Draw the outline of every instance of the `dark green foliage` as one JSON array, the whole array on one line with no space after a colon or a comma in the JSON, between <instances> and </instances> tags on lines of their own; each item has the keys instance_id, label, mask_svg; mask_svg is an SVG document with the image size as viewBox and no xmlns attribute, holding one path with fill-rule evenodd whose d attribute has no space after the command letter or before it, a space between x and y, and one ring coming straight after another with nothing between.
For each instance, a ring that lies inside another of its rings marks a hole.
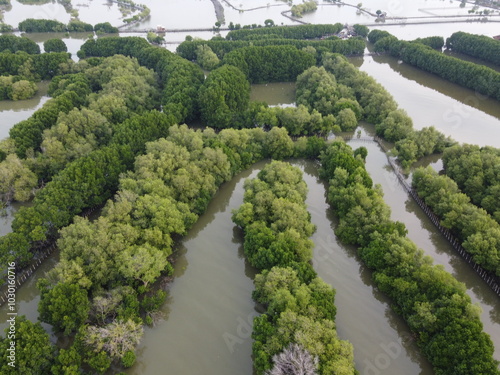
<instances>
[{"instance_id":1,"label":"dark green foliage","mask_svg":"<svg viewBox=\"0 0 500 375\"><path fill-rule=\"evenodd\" d=\"M46 53L38 55L33 59L33 63L35 67L35 71L39 76L42 80L48 80L58 74L60 67L61 63L66 63L71 57L70 53L60 52L54 52L52 53Z\"/></svg>"},{"instance_id":2,"label":"dark green foliage","mask_svg":"<svg viewBox=\"0 0 500 375\"><path fill-rule=\"evenodd\" d=\"M20 31L29 33L38 32L63 32L67 30L66 25L58 21L45 19L35 19L29 18L19 23L18 27Z\"/></svg>"},{"instance_id":3,"label":"dark green foliage","mask_svg":"<svg viewBox=\"0 0 500 375\"><path fill-rule=\"evenodd\" d=\"M285 163L274 161L263 168L256 179L246 181L244 203L238 210L233 211L233 221L245 231L244 250L249 262L264 272L256 276L253 297L256 301L264 305L267 311L262 315L254 319L253 338L254 367L259 375L272 368L272 357L283 350L291 343L297 343L305 350L319 359L319 374L325 375L335 373L341 370L346 374L355 372L353 365L352 347L348 343L340 341L336 335L334 322L336 311L334 303L335 291L328 285L318 278L310 263L312 242L307 238L315 231L305 204L307 189L300 170Z\"/></svg>"},{"instance_id":4,"label":"dark green foliage","mask_svg":"<svg viewBox=\"0 0 500 375\"><path fill-rule=\"evenodd\" d=\"M208 126L216 128L226 128L232 125L237 115L247 109L249 101L250 89L250 85L241 70L234 66L229 65L225 65L213 71L212 71L199 91L199 101L201 116L202 119Z\"/></svg>"},{"instance_id":5,"label":"dark green foliage","mask_svg":"<svg viewBox=\"0 0 500 375\"><path fill-rule=\"evenodd\" d=\"M419 41L413 42L401 41L385 31L372 30L368 36L372 35L370 41L374 40L378 52L387 51L404 62L439 76L442 78L498 100L500 100L500 73L490 68L477 64L446 55L439 51L437 51ZM424 43L433 46L439 44L433 39L429 39Z\"/></svg>"},{"instance_id":6,"label":"dark green foliage","mask_svg":"<svg viewBox=\"0 0 500 375\"><path fill-rule=\"evenodd\" d=\"M394 308L406 321L417 338L418 344L433 366L436 374L484 374L499 375L498 364L493 358L493 345L488 335L483 332L478 310L471 302L470 298L465 292L465 287L440 267L432 265L432 260L424 255L405 235L404 224L392 222L389 217L389 209L383 200L379 188L360 184L356 176L363 167L353 168L355 160L348 147L334 144L332 152L327 150L322 159L324 177L330 179L329 200L340 220L336 233L344 241L361 246L359 253L363 261L374 271L373 276L378 288L392 299ZM430 179L421 177L425 174L418 171L413 175L416 179L414 185L418 188L429 189ZM442 201L442 194L438 201Z\"/></svg>"},{"instance_id":7,"label":"dark green foliage","mask_svg":"<svg viewBox=\"0 0 500 375\"><path fill-rule=\"evenodd\" d=\"M446 149L457 143L449 137L438 131L432 126L416 131L411 131L405 139L402 139L396 143L397 156L403 167L406 168L416 161L425 156L437 153L441 153Z\"/></svg>"},{"instance_id":8,"label":"dark green foliage","mask_svg":"<svg viewBox=\"0 0 500 375\"><path fill-rule=\"evenodd\" d=\"M355 150L354 151L354 157L360 156L362 160L366 160L367 154L368 156L368 152L366 148L367 147L361 146L363 147L360 147Z\"/></svg>"},{"instance_id":9,"label":"dark green foliage","mask_svg":"<svg viewBox=\"0 0 500 375\"><path fill-rule=\"evenodd\" d=\"M5 338L0 337L0 349L2 353L0 357L0 373L7 375L16 375L23 374L30 375L51 374L51 366L53 362L55 348L51 343L48 335L43 328L40 323L33 323L22 316L17 316L15 319L15 338L9 337L9 331L7 327L5 331ZM13 359L9 359L11 343L13 340L15 348ZM15 366L8 366L11 361Z\"/></svg>"},{"instance_id":10,"label":"dark green foliage","mask_svg":"<svg viewBox=\"0 0 500 375\"><path fill-rule=\"evenodd\" d=\"M304 201L308 189L301 178L301 171L282 162L274 161L263 169L259 174L257 179L246 181L244 203L239 210L233 212L233 221L245 230L244 250L251 264L258 269L269 269L274 266L287 267L293 262L307 262L311 260L313 243L308 238L313 234L315 227L310 222L310 216L307 211Z\"/></svg>"},{"instance_id":11,"label":"dark green foliage","mask_svg":"<svg viewBox=\"0 0 500 375\"><path fill-rule=\"evenodd\" d=\"M415 39L413 42L419 43L425 45L426 45L432 48L440 51L443 48L444 44L444 38L440 36L431 36L433 37L419 38Z\"/></svg>"},{"instance_id":12,"label":"dark green foliage","mask_svg":"<svg viewBox=\"0 0 500 375\"><path fill-rule=\"evenodd\" d=\"M181 56L193 62L196 58L196 50L199 45L208 45L215 53L221 59L228 53L234 50L245 47L256 46L264 47L269 46L293 46L300 50L309 46L314 48L321 53L326 52L338 53L349 56L352 55L359 55L363 54L365 46L365 41L360 37L351 38L346 40L334 39L315 40L285 39L286 38L271 39L262 35L258 39L252 40L210 40L206 41L202 40L185 41L178 46L177 53ZM260 30L275 30L275 28L265 28Z\"/></svg>"},{"instance_id":13,"label":"dark green foliage","mask_svg":"<svg viewBox=\"0 0 500 375\"><path fill-rule=\"evenodd\" d=\"M343 26L340 22L335 24L313 25L302 25L291 27L283 27L281 26L269 28L251 29L253 30L247 29L235 30L228 33L226 37L227 40L241 40L250 39L254 36L259 35L259 36L266 35L274 35L280 38L291 39L318 39L324 36L336 34L342 30Z\"/></svg>"},{"instance_id":14,"label":"dark green foliage","mask_svg":"<svg viewBox=\"0 0 500 375\"><path fill-rule=\"evenodd\" d=\"M45 286L41 286L41 299L38 308L40 315L40 320L50 324L58 331L62 332L67 335L78 330L79 328L87 319L90 308L87 291L81 288L77 285L72 285L65 283L61 283L50 289Z\"/></svg>"},{"instance_id":15,"label":"dark green foliage","mask_svg":"<svg viewBox=\"0 0 500 375\"><path fill-rule=\"evenodd\" d=\"M358 35L362 37L367 37L369 33L369 31L368 27L363 25L358 24L354 24L356 25L353 25L354 30L356 33Z\"/></svg>"},{"instance_id":16,"label":"dark green foliage","mask_svg":"<svg viewBox=\"0 0 500 375\"><path fill-rule=\"evenodd\" d=\"M146 143L168 135L168 130L175 122L175 118L171 115L169 115L155 111L151 111L141 115L135 115L115 127L111 143L114 143L124 145L128 145L134 154L140 154L144 152Z\"/></svg>"},{"instance_id":17,"label":"dark green foliage","mask_svg":"<svg viewBox=\"0 0 500 375\"><path fill-rule=\"evenodd\" d=\"M204 74L198 65L189 62L162 48L151 46L144 38L134 37L125 38L115 37L107 37L96 40L92 39L86 41L78 53L79 58L95 56L105 57L120 54L137 58L140 64L155 70L158 74L163 85L163 95L162 100L163 110L175 116L178 123L197 117L199 109L197 101L199 89L204 80Z\"/></svg>"},{"instance_id":18,"label":"dark green foliage","mask_svg":"<svg viewBox=\"0 0 500 375\"><path fill-rule=\"evenodd\" d=\"M32 117L27 120L20 122L12 127L9 132L10 138L15 142L16 150L16 154L21 158L25 158L28 149L37 150L42 142L42 134L44 130L49 128L55 124L60 112L67 113L75 107L79 107L85 99L85 97L81 97L74 91L67 91L57 97L49 101L40 109L36 111Z\"/></svg>"},{"instance_id":19,"label":"dark green foliage","mask_svg":"<svg viewBox=\"0 0 500 375\"><path fill-rule=\"evenodd\" d=\"M48 93L51 97L55 98L67 91L73 91L80 97L85 97L92 92L89 81L84 73L77 73L75 74L59 75L53 78L49 84Z\"/></svg>"},{"instance_id":20,"label":"dark green foliage","mask_svg":"<svg viewBox=\"0 0 500 375\"><path fill-rule=\"evenodd\" d=\"M299 50L292 46L276 46L256 47L255 46L237 49L225 55L223 61L225 64L229 64L235 66L241 70L252 83L273 82L282 82L295 81L298 75L306 69L315 64L315 58L310 54Z\"/></svg>"},{"instance_id":21,"label":"dark green foliage","mask_svg":"<svg viewBox=\"0 0 500 375\"><path fill-rule=\"evenodd\" d=\"M391 142L396 142L396 149L398 153L398 159L405 168L424 156L441 152L455 143L452 139L439 132L433 127L426 127L419 131L414 130L411 118L403 110L399 109L390 94L379 84L373 78L358 70L343 57L339 55L327 54L323 60L323 65L327 71L333 73L338 83L349 87L362 109L362 119L375 123L377 135ZM376 45L383 43L393 41L400 43L397 39L391 36L385 36L377 41ZM351 102L346 102L345 105Z\"/></svg>"},{"instance_id":22,"label":"dark green foliage","mask_svg":"<svg viewBox=\"0 0 500 375\"><path fill-rule=\"evenodd\" d=\"M368 39L370 43L374 44L381 39L392 35L388 32L384 30L373 29L375 30L371 30L368 35Z\"/></svg>"},{"instance_id":23,"label":"dark green foliage","mask_svg":"<svg viewBox=\"0 0 500 375\"><path fill-rule=\"evenodd\" d=\"M454 180L462 191L470 197L473 203L483 208L494 217L497 222L500 222L500 171L498 167L500 164L500 150L490 147L485 147L481 148L477 146L464 144L466 145L457 145L444 151L443 160L446 175Z\"/></svg>"},{"instance_id":24,"label":"dark green foliage","mask_svg":"<svg viewBox=\"0 0 500 375\"><path fill-rule=\"evenodd\" d=\"M500 66L500 41L494 39L488 36L471 34L463 32L454 32L446 41L447 48L457 52L463 53L492 63Z\"/></svg>"},{"instance_id":25,"label":"dark green foliage","mask_svg":"<svg viewBox=\"0 0 500 375\"><path fill-rule=\"evenodd\" d=\"M94 31L97 33L103 33L112 34L117 33L119 32L118 28L112 26L109 22L104 22L106 23L99 23L94 25Z\"/></svg>"},{"instance_id":26,"label":"dark green foliage","mask_svg":"<svg viewBox=\"0 0 500 375\"><path fill-rule=\"evenodd\" d=\"M413 177L413 186L419 195L441 220L441 225L451 230L463 243L464 249L472 254L474 261L493 273L500 276L500 224L493 219L486 211L471 204L468 196L462 193L455 182L447 176L440 176L432 170L420 168L415 171ZM471 157L469 174L476 168L472 166L478 161ZM475 175L470 174L472 178L467 181L470 187ZM477 181L481 179L479 173Z\"/></svg>"},{"instance_id":27,"label":"dark green foliage","mask_svg":"<svg viewBox=\"0 0 500 375\"><path fill-rule=\"evenodd\" d=\"M67 52L67 47L65 43L61 39L53 38L55 39L50 39L44 42L44 51L48 53L51 52Z\"/></svg>"},{"instance_id":28,"label":"dark green foliage","mask_svg":"<svg viewBox=\"0 0 500 375\"><path fill-rule=\"evenodd\" d=\"M70 32L92 32L94 31L94 27L90 24L77 20L72 20L68 23L67 27L67 31Z\"/></svg>"},{"instance_id":29,"label":"dark green foliage","mask_svg":"<svg viewBox=\"0 0 500 375\"><path fill-rule=\"evenodd\" d=\"M500 74L492 69L476 64L458 59L444 54L417 43L409 43L401 52L401 58L404 62L415 66L426 71L436 74L441 77L452 82L471 89L488 96L500 100Z\"/></svg>"},{"instance_id":30,"label":"dark green foliage","mask_svg":"<svg viewBox=\"0 0 500 375\"><path fill-rule=\"evenodd\" d=\"M18 37L13 35L7 34L3 34L5 35L0 35L0 52L11 51L9 52L15 53L19 51L23 51L29 54L40 54L40 49L37 43L25 37Z\"/></svg>"},{"instance_id":31,"label":"dark green foliage","mask_svg":"<svg viewBox=\"0 0 500 375\"><path fill-rule=\"evenodd\" d=\"M74 216L79 213L85 208L101 204L107 200L117 188L119 174L130 168L133 156L128 147L107 147L93 152L71 163L49 183L34 199L33 206L19 210L12 224L13 231L20 234L29 241L30 245L34 245L39 241L43 241L55 235L58 229L69 224Z\"/></svg>"}]
</instances>

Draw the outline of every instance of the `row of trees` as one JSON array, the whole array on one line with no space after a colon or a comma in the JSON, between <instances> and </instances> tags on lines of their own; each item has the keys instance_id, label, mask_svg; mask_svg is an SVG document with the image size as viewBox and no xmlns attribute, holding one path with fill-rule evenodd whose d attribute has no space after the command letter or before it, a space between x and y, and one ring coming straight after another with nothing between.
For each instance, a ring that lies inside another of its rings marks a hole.
<instances>
[{"instance_id":1,"label":"row of trees","mask_svg":"<svg viewBox=\"0 0 500 375\"><path fill-rule=\"evenodd\" d=\"M40 48L37 43L28 38L24 37L19 37L14 35L8 34L0 35L0 52L4 52L9 51L15 53L19 51L23 51L29 54L40 54Z\"/></svg>"},{"instance_id":2,"label":"row of trees","mask_svg":"<svg viewBox=\"0 0 500 375\"><path fill-rule=\"evenodd\" d=\"M392 41L397 40L393 35L388 32L384 30L374 29L368 34L368 38L369 42L375 45L375 50L379 52L385 52L383 47L388 41ZM440 36L430 36L432 37L418 38L412 41L412 43L417 43L425 45L437 50L442 50L444 43L444 38ZM377 45L377 41L387 37L393 37L390 39L386 39L385 43L380 43Z\"/></svg>"},{"instance_id":3,"label":"row of trees","mask_svg":"<svg viewBox=\"0 0 500 375\"><path fill-rule=\"evenodd\" d=\"M308 47L312 47L316 50L318 57L327 52L339 53L347 56L356 55L362 55L366 45L364 39L360 37L351 38L346 40L342 40L337 38L333 39L315 40L301 39L271 38L251 40L224 40L217 37L207 41L201 40L183 41L177 48L177 53L181 56L188 60L193 61L197 59L196 51L199 45L208 45L220 60L228 53L234 50L246 47L287 46L292 46L300 50Z\"/></svg>"},{"instance_id":4,"label":"row of trees","mask_svg":"<svg viewBox=\"0 0 500 375\"><path fill-rule=\"evenodd\" d=\"M263 272L255 277L254 299L266 307L267 312L254 319L253 340L254 366L258 374L270 373L323 374L355 374L352 345L338 339L334 323L336 311L334 303L335 291L317 276L311 265L313 243L309 238L315 230L305 203L307 188L299 169L283 162L273 161L262 169L255 179L245 181L245 193L243 206L233 212L233 221L244 230L244 251L250 263Z\"/></svg>"},{"instance_id":5,"label":"row of trees","mask_svg":"<svg viewBox=\"0 0 500 375\"><path fill-rule=\"evenodd\" d=\"M463 53L492 63L500 66L500 41L494 39L488 36L472 34L463 32L454 32L446 41L447 48L457 52Z\"/></svg>"},{"instance_id":6,"label":"row of trees","mask_svg":"<svg viewBox=\"0 0 500 375\"><path fill-rule=\"evenodd\" d=\"M498 363L493 358L493 345L489 336L483 332L479 308L472 304L470 298L465 291L465 287L441 267L432 265L432 259L428 257L411 241L406 236L407 231L403 223L390 221L390 208L385 204L380 186L373 187L362 161L354 156L351 148L341 141L335 141L322 156L321 176L330 181L328 199L339 218L336 234L343 242L359 246L359 255L368 267L373 270L373 276L378 288L392 299L394 310L403 317L414 334L423 353L430 361L436 374L499 374Z\"/></svg>"},{"instance_id":7,"label":"row of trees","mask_svg":"<svg viewBox=\"0 0 500 375\"><path fill-rule=\"evenodd\" d=\"M398 159L404 167L408 167L421 157L435 153L442 152L445 148L455 144L453 140L439 132L433 127L426 127L418 131L413 130L413 121L404 110L398 109L395 101L385 88L365 73L360 71L347 61L345 57L333 54L327 54L323 59L323 65L327 72L332 73L335 77L338 85L342 85L348 88L342 90L345 97L350 99L349 103L352 110L352 100L356 100L362 108L361 119L375 124L378 135L390 142L395 142ZM373 36L376 30L369 33ZM322 83L319 87L326 86Z\"/></svg>"},{"instance_id":8,"label":"row of trees","mask_svg":"<svg viewBox=\"0 0 500 375\"><path fill-rule=\"evenodd\" d=\"M61 52L57 52L38 54L29 54L25 52L20 52L12 53L9 51L0 53L0 71L2 75L18 76L31 81L35 81L43 79L48 80L61 72L61 64L68 63L71 57L69 53Z\"/></svg>"},{"instance_id":9,"label":"row of trees","mask_svg":"<svg viewBox=\"0 0 500 375\"><path fill-rule=\"evenodd\" d=\"M108 33L118 33L118 28L111 26L110 22L100 23L93 26L90 24L77 20L72 20L67 24L55 20L43 19L35 19L29 18L19 23L18 27L20 31L29 33L38 32L87 32Z\"/></svg>"},{"instance_id":10,"label":"row of trees","mask_svg":"<svg viewBox=\"0 0 500 375\"><path fill-rule=\"evenodd\" d=\"M466 61L450 56L444 54L420 43L409 42L399 40L390 34L385 36L379 32L377 36L368 39L375 41L375 49L379 52L388 52L394 56L399 58L404 62L437 75L442 78L498 100L500 100L500 74L494 70L485 66ZM371 30L370 34L374 35L375 30Z\"/></svg>"},{"instance_id":11,"label":"row of trees","mask_svg":"<svg viewBox=\"0 0 500 375\"><path fill-rule=\"evenodd\" d=\"M254 46L239 48L226 54L223 59L223 63L235 66L241 70L251 83L284 82L295 81L299 74L316 63L315 57L307 52L299 50L293 46L287 45L269 45L271 46L260 47Z\"/></svg>"},{"instance_id":12,"label":"row of trees","mask_svg":"<svg viewBox=\"0 0 500 375\"><path fill-rule=\"evenodd\" d=\"M482 147L464 144L455 146L446 150L443 156L443 162L446 175L454 180L462 191L470 197L473 203L483 208L494 217L496 221L500 223L500 189L500 171L498 167L500 164L500 150L490 147Z\"/></svg>"},{"instance_id":13,"label":"row of trees","mask_svg":"<svg viewBox=\"0 0 500 375\"><path fill-rule=\"evenodd\" d=\"M420 168L413 173L412 185L423 200L441 220L441 225L449 230L462 241L463 248L472 255L475 262L500 277L500 224L496 221L484 210L471 203L469 197L461 192L456 183L450 178L446 176L440 176L430 167L426 169Z\"/></svg>"},{"instance_id":14,"label":"row of trees","mask_svg":"<svg viewBox=\"0 0 500 375\"><path fill-rule=\"evenodd\" d=\"M253 39L257 36L261 36L270 35L274 38L297 39L318 39L326 36L330 36L339 33L343 28L343 24L339 23L333 24L325 24L321 25L317 24L300 25L292 27L278 26L270 28L263 28L250 30L246 29L234 30L229 32L226 37L227 40L238 40Z\"/></svg>"}]
</instances>

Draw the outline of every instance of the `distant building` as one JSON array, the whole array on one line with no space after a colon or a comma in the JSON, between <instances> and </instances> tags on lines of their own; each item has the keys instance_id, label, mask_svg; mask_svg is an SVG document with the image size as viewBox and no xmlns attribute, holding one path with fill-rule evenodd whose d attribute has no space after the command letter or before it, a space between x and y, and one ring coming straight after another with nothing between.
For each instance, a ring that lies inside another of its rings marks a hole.
<instances>
[{"instance_id":1,"label":"distant building","mask_svg":"<svg viewBox=\"0 0 500 375\"><path fill-rule=\"evenodd\" d=\"M499 40L500 40L500 35L496 35L498 36L493 36L494 39Z\"/></svg>"},{"instance_id":2,"label":"distant building","mask_svg":"<svg viewBox=\"0 0 500 375\"><path fill-rule=\"evenodd\" d=\"M159 32L165 32L166 30L166 28L165 27L161 25L157 25L157 27L156 31Z\"/></svg>"}]
</instances>

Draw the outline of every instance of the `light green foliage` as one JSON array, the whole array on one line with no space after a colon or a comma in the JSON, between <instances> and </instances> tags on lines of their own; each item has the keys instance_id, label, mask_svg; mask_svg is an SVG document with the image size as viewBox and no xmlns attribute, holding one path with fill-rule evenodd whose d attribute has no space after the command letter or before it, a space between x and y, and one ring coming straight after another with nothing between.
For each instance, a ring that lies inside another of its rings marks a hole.
<instances>
[{"instance_id":1,"label":"light green foliage","mask_svg":"<svg viewBox=\"0 0 500 375\"><path fill-rule=\"evenodd\" d=\"M87 155L92 151L108 143L111 138L111 127L106 118L100 113L84 108L82 110L74 109L67 114L62 113L58 118L57 123L51 128L44 131L43 136L43 141L41 145L42 153L40 162L46 164L46 166L55 172L61 170L66 164L83 156Z\"/></svg>"},{"instance_id":2,"label":"light green foliage","mask_svg":"<svg viewBox=\"0 0 500 375\"><path fill-rule=\"evenodd\" d=\"M298 76L297 79L296 100L298 105L303 104L310 110L314 109L318 110L321 114L325 115L334 113L333 108L336 102L339 98L339 94L335 77L330 73L327 72L324 67L311 67Z\"/></svg>"},{"instance_id":3,"label":"light green foliage","mask_svg":"<svg viewBox=\"0 0 500 375\"><path fill-rule=\"evenodd\" d=\"M13 100L23 100L31 98L37 93L38 89L37 85L33 82L24 79L15 81L14 83L13 76L0 76L0 100L10 99ZM29 76L26 78L34 79L30 71L26 73ZM26 77L21 74L21 76Z\"/></svg>"},{"instance_id":4,"label":"light green foliage","mask_svg":"<svg viewBox=\"0 0 500 375\"><path fill-rule=\"evenodd\" d=\"M311 355L319 357L319 374L323 375L334 374L351 375L355 373L353 362L354 358L352 346L349 342L340 340L337 335L334 322L330 320L315 320L305 315L300 315L288 309L280 315L270 334L266 330L266 320L270 318L265 314L255 319L254 324L254 335L257 339L253 350L258 374L263 374L263 370L272 368L269 363L272 356L285 348L289 343L294 342L305 348Z\"/></svg>"},{"instance_id":5,"label":"light green foliage","mask_svg":"<svg viewBox=\"0 0 500 375\"><path fill-rule=\"evenodd\" d=\"M219 65L220 61L216 54L212 50L208 45L201 45L196 48L196 55L197 59L196 60L199 65L204 69L209 71L215 69Z\"/></svg>"},{"instance_id":6,"label":"light green foliage","mask_svg":"<svg viewBox=\"0 0 500 375\"><path fill-rule=\"evenodd\" d=\"M402 139L407 138L409 134L413 131L413 122L411 118L407 115L406 111L399 109L389 113L385 119L380 123L376 125L376 130L377 134L381 136L390 142L396 142Z\"/></svg>"},{"instance_id":7,"label":"light green foliage","mask_svg":"<svg viewBox=\"0 0 500 375\"><path fill-rule=\"evenodd\" d=\"M313 1L308 1L297 5L293 5L291 9L292 15L296 17L302 17L303 13L309 13L314 11L317 9L317 5L316 1L312 0Z\"/></svg>"},{"instance_id":8,"label":"light green foliage","mask_svg":"<svg viewBox=\"0 0 500 375\"><path fill-rule=\"evenodd\" d=\"M346 108L341 110L340 110L336 117L337 122L343 131L352 131L357 127L358 123L356 116L356 114L350 108Z\"/></svg>"},{"instance_id":9,"label":"light green foliage","mask_svg":"<svg viewBox=\"0 0 500 375\"><path fill-rule=\"evenodd\" d=\"M272 368L273 356L281 352L292 343L300 345L314 357L319 357L319 374L355 374L352 347L349 343L340 341L336 334L334 321L336 310L334 303L335 292L332 288L317 277L310 264L313 243L309 239L315 229L305 205L307 189L299 169L283 162L273 161L262 169L256 178L245 182L244 204L237 210L233 211L233 221L245 231L244 250L249 262L263 272L255 278L256 289L253 294L254 299L265 306L267 312L254 319L253 342L254 366L258 375L262 375Z\"/></svg>"},{"instance_id":10,"label":"light green foliage","mask_svg":"<svg viewBox=\"0 0 500 375\"><path fill-rule=\"evenodd\" d=\"M38 89L35 83L25 80L21 80L12 84L11 95L12 100L23 100L31 98L35 95Z\"/></svg>"},{"instance_id":11,"label":"light green foliage","mask_svg":"<svg viewBox=\"0 0 500 375\"><path fill-rule=\"evenodd\" d=\"M68 349L60 349L58 354L55 360L55 364L51 368L51 373L54 375L79 375L80 371L81 361L82 361L81 356L78 352L74 346L73 346Z\"/></svg>"},{"instance_id":12,"label":"light green foliage","mask_svg":"<svg viewBox=\"0 0 500 375\"><path fill-rule=\"evenodd\" d=\"M27 201L31 198L38 183L38 178L26 165L26 163L21 160L14 154L9 154L4 161L0 162L0 174L2 177L0 180L0 197L3 202L10 202L11 200L22 201Z\"/></svg>"},{"instance_id":13,"label":"light green foliage","mask_svg":"<svg viewBox=\"0 0 500 375\"><path fill-rule=\"evenodd\" d=\"M279 128L275 127L269 131L266 135L265 144L266 156L270 157L270 158L279 160L287 158L293 155L294 147L293 142L288 135L287 130L283 128Z\"/></svg>"}]
</instances>

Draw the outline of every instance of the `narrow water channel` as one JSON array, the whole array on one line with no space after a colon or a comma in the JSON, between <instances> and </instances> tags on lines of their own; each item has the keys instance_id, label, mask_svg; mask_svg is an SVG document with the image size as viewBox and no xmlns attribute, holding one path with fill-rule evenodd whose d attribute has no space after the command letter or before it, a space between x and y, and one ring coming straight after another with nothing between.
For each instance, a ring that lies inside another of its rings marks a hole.
<instances>
[{"instance_id":1,"label":"narrow water channel","mask_svg":"<svg viewBox=\"0 0 500 375\"><path fill-rule=\"evenodd\" d=\"M203 215L178 245L174 274L175 278L170 287L168 302L162 307L167 319L153 328L146 328L146 332L137 352L137 364L126 373L133 375L155 375L164 373L167 368L169 374L199 375L198 374L216 375L252 374L251 344L251 326L253 317L257 315L252 297L254 270L246 264L242 248L242 234L234 225L231 219L231 210L243 204L244 179L254 177L266 162L260 162L222 186Z\"/></svg>"},{"instance_id":2,"label":"narrow water channel","mask_svg":"<svg viewBox=\"0 0 500 375\"><path fill-rule=\"evenodd\" d=\"M352 141L349 143L354 149L364 145L368 150L368 156L366 162L366 168L374 182L381 185L385 195L385 202L390 206L392 213L391 218L404 223L408 230L408 237L418 245L428 255L434 259L435 264L440 264L458 280L466 285L467 291L473 302L479 305L482 309L481 320L484 326L484 331L489 334L495 346L494 358L500 361L500 301L497 296L472 269L454 250L448 242L440 233L420 208L406 192L399 182L388 162L385 154L376 143Z\"/></svg>"},{"instance_id":3,"label":"narrow water channel","mask_svg":"<svg viewBox=\"0 0 500 375\"><path fill-rule=\"evenodd\" d=\"M333 233L338 221L326 201L326 184L319 179L317 165L308 161L299 161L294 163L304 171L304 178L310 190L306 201L313 222L318 228L312 239L315 245L313 264L320 277L336 289L335 303L337 307L336 326L340 338L348 340L353 344L356 367L361 375L396 375L407 374L432 375L433 371L428 361L421 354L405 322L391 310L389 299L375 288L370 271L361 262L354 247L345 245L339 242Z\"/></svg>"}]
</instances>

